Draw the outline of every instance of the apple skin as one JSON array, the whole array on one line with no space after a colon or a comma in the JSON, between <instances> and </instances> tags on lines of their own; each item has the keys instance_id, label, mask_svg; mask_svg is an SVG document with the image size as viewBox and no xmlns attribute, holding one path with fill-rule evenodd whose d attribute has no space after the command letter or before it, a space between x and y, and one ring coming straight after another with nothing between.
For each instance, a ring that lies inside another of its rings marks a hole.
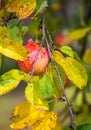
<instances>
[{"instance_id":1,"label":"apple skin","mask_svg":"<svg viewBox=\"0 0 91 130\"><path fill-rule=\"evenodd\" d=\"M33 39L29 39L27 42L27 45L26 43L25 47L30 53L29 58L23 61L18 60L18 64L20 69L25 72L28 73L30 73L32 71L33 67L34 64L34 75L37 75L42 74L46 71L47 65L48 67L49 57L48 50L44 47L43 46L39 52L39 43L37 43L33 41L31 40Z\"/></svg>"}]
</instances>

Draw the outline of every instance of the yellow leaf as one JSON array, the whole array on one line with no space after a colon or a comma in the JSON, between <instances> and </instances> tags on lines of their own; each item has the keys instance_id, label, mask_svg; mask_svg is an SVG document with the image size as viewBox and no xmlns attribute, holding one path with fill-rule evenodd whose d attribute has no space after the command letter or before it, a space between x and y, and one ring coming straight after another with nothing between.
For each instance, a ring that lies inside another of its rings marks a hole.
<instances>
[{"instance_id":1,"label":"yellow leaf","mask_svg":"<svg viewBox=\"0 0 91 130\"><path fill-rule=\"evenodd\" d=\"M29 55L29 52L25 49L24 45L23 47L20 43L17 42L19 41L15 41L11 39L8 31L6 27L4 27L0 26L0 53L6 56L15 60L22 60L26 59Z\"/></svg>"},{"instance_id":2,"label":"yellow leaf","mask_svg":"<svg viewBox=\"0 0 91 130\"><path fill-rule=\"evenodd\" d=\"M87 33L88 32L90 31L90 28L88 27L80 29L79 29L72 32L71 32L69 36L72 41L74 40L78 40L84 37Z\"/></svg>"},{"instance_id":3,"label":"yellow leaf","mask_svg":"<svg viewBox=\"0 0 91 130\"><path fill-rule=\"evenodd\" d=\"M91 49L87 49L84 54L83 59L85 61L90 65L91 65L91 56L90 58L91 54Z\"/></svg>"},{"instance_id":4,"label":"yellow leaf","mask_svg":"<svg viewBox=\"0 0 91 130\"><path fill-rule=\"evenodd\" d=\"M28 1L26 0L26 1L22 3L22 1L20 5L19 3L17 10L16 11L16 16L20 19L25 19L26 18L33 13L36 7L36 0Z\"/></svg>"},{"instance_id":5,"label":"yellow leaf","mask_svg":"<svg viewBox=\"0 0 91 130\"><path fill-rule=\"evenodd\" d=\"M33 129L35 129L37 124L38 128L39 126L38 122L40 122L41 126L42 124L44 128L49 126L51 128L55 127L56 123L57 116L56 115L54 112L49 112L44 110L38 109L36 109L33 105L28 102L25 102L17 106L16 107L14 111L14 113L12 119L13 122L10 126L11 128L16 129L22 129L27 128L31 126L33 126ZM38 129L41 130L43 129ZM45 130L47 130L46 128ZM50 128L49 130L51 130Z\"/></svg>"},{"instance_id":6,"label":"yellow leaf","mask_svg":"<svg viewBox=\"0 0 91 130\"><path fill-rule=\"evenodd\" d=\"M29 52L23 47L25 46L23 46L16 41L12 40L7 47L7 42L4 46L6 45L6 48L3 48L2 43L0 46L0 52L4 55L15 60L23 60L27 59L28 55L29 57Z\"/></svg>"},{"instance_id":7,"label":"yellow leaf","mask_svg":"<svg viewBox=\"0 0 91 130\"><path fill-rule=\"evenodd\" d=\"M77 87L81 89L82 88L86 86L87 82L87 76L85 68L77 61L74 59L70 57L63 58L61 55L61 53L57 51L54 51L53 56L53 57L57 63L61 65L66 73L68 77Z\"/></svg>"},{"instance_id":8,"label":"yellow leaf","mask_svg":"<svg viewBox=\"0 0 91 130\"><path fill-rule=\"evenodd\" d=\"M17 87L17 86L21 80L27 81L26 82L30 80L30 76L27 74L21 71L13 69L14 70L11 70L2 75L1 74L0 81L0 95L2 95L9 92Z\"/></svg>"},{"instance_id":9,"label":"yellow leaf","mask_svg":"<svg viewBox=\"0 0 91 130\"><path fill-rule=\"evenodd\" d=\"M1 74L1 79L4 80L8 79L12 77L14 79L19 81L22 80L26 81L26 82L30 80L30 75L27 74L22 71L21 71L17 69L13 69L9 71L2 75Z\"/></svg>"},{"instance_id":10,"label":"yellow leaf","mask_svg":"<svg viewBox=\"0 0 91 130\"><path fill-rule=\"evenodd\" d=\"M35 123L39 116L41 111L36 110L30 103L26 102L23 103L18 106L16 106L12 119L13 123L10 125L11 128L16 129L22 129L30 126L34 123Z\"/></svg>"},{"instance_id":11,"label":"yellow leaf","mask_svg":"<svg viewBox=\"0 0 91 130\"><path fill-rule=\"evenodd\" d=\"M17 9L18 5L21 0L12 0L11 2L6 5L6 10L9 12L15 12Z\"/></svg>"},{"instance_id":12,"label":"yellow leaf","mask_svg":"<svg viewBox=\"0 0 91 130\"><path fill-rule=\"evenodd\" d=\"M42 120L38 120L34 123L36 124L33 124L32 130L53 130L55 128L56 124L57 117L55 113L53 111L51 112L46 112L45 114L45 118L41 119Z\"/></svg>"}]
</instances>

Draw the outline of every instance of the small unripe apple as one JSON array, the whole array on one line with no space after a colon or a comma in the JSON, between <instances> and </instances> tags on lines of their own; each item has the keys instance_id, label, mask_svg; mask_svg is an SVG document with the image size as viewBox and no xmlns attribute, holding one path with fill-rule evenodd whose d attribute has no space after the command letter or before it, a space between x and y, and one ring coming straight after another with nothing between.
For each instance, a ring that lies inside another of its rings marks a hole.
<instances>
[{"instance_id":1,"label":"small unripe apple","mask_svg":"<svg viewBox=\"0 0 91 130\"><path fill-rule=\"evenodd\" d=\"M18 64L21 70L27 73L30 73L32 71L33 67L34 64L34 74L37 75L41 74L45 72L49 61L49 55L47 49L44 47L41 48L41 50L39 50L39 44L33 41L31 40L33 39L29 39L27 42L27 45L26 43L25 48L29 51L30 55L29 58L23 61L20 61L19 59Z\"/></svg>"}]
</instances>

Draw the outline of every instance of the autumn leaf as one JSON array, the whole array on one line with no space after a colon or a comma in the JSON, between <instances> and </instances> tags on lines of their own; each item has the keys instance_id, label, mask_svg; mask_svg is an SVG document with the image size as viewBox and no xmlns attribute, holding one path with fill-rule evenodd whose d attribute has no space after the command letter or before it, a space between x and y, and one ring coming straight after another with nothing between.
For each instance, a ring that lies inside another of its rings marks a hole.
<instances>
[{"instance_id":1,"label":"autumn leaf","mask_svg":"<svg viewBox=\"0 0 91 130\"><path fill-rule=\"evenodd\" d=\"M55 127L56 123L57 116L56 115L52 110L51 112L44 110L40 109L36 109L33 105L28 102L24 102L24 103L19 104L21 105L16 106L13 114L13 117L11 118L13 123L9 126L13 129L22 129L27 128L31 126L32 126L32 129L35 130L41 130L39 129L44 130L50 130ZM49 129L46 129L47 128Z\"/></svg>"},{"instance_id":2,"label":"autumn leaf","mask_svg":"<svg viewBox=\"0 0 91 130\"><path fill-rule=\"evenodd\" d=\"M32 129L33 130L52 130L54 127L55 129L57 117L55 113L53 112L46 112L45 114L45 118L44 118L40 120L38 120L33 124Z\"/></svg>"},{"instance_id":3,"label":"autumn leaf","mask_svg":"<svg viewBox=\"0 0 91 130\"><path fill-rule=\"evenodd\" d=\"M26 59L29 55L29 52L24 48L25 47L21 45L18 41L12 40L9 33L7 28L5 27L0 26L0 53L6 56L15 60L22 60Z\"/></svg>"},{"instance_id":4,"label":"autumn leaf","mask_svg":"<svg viewBox=\"0 0 91 130\"><path fill-rule=\"evenodd\" d=\"M85 28L74 30L76 31L71 32L69 36L72 41L74 40L78 40L84 37L87 33L88 31L89 33L90 29L89 27L85 27Z\"/></svg>"},{"instance_id":5,"label":"autumn leaf","mask_svg":"<svg viewBox=\"0 0 91 130\"><path fill-rule=\"evenodd\" d=\"M36 0L30 0L32 1L26 0L24 1L22 1L20 2L16 11L16 16L20 19L24 19L31 15L34 11L36 7Z\"/></svg>"},{"instance_id":6,"label":"autumn leaf","mask_svg":"<svg viewBox=\"0 0 91 130\"><path fill-rule=\"evenodd\" d=\"M62 43L62 45L68 45L72 43L73 41L82 39L90 30L90 28L89 27L85 27L85 28L78 29L71 32L67 35Z\"/></svg>"},{"instance_id":7,"label":"autumn leaf","mask_svg":"<svg viewBox=\"0 0 91 130\"><path fill-rule=\"evenodd\" d=\"M36 110L29 102L25 102L23 103L22 103L19 105L15 107L14 113L12 119L13 123L9 126L13 129L22 129L30 126L34 124L32 123L35 123L37 120L41 112L41 111Z\"/></svg>"},{"instance_id":8,"label":"autumn leaf","mask_svg":"<svg viewBox=\"0 0 91 130\"><path fill-rule=\"evenodd\" d=\"M18 5L21 0L13 0L9 2L8 2L6 6L6 10L9 12L15 12L17 9Z\"/></svg>"},{"instance_id":9,"label":"autumn leaf","mask_svg":"<svg viewBox=\"0 0 91 130\"><path fill-rule=\"evenodd\" d=\"M26 82L30 80L30 76L27 74L19 70L17 70L13 69L9 71L2 75L1 74L0 81L0 95L6 94L7 93L16 88L17 86L20 82L22 80L26 81Z\"/></svg>"},{"instance_id":10,"label":"autumn leaf","mask_svg":"<svg viewBox=\"0 0 91 130\"><path fill-rule=\"evenodd\" d=\"M63 68L67 75L70 81L71 80L78 88L82 89L81 88L85 87L87 83L87 78L88 80L85 68L77 61L74 59L70 57L65 57L67 58L62 57L62 54L60 52L56 51L53 52L53 57L58 64L63 67Z\"/></svg>"},{"instance_id":11,"label":"autumn leaf","mask_svg":"<svg viewBox=\"0 0 91 130\"><path fill-rule=\"evenodd\" d=\"M16 41L14 41L13 40L9 42L8 46L7 46L7 43L6 44L4 44L4 48L2 44L4 43L3 42L0 44L0 53L2 53L4 55L15 60L25 60L29 55L28 51L23 46ZM6 46L5 46L6 45Z\"/></svg>"}]
</instances>

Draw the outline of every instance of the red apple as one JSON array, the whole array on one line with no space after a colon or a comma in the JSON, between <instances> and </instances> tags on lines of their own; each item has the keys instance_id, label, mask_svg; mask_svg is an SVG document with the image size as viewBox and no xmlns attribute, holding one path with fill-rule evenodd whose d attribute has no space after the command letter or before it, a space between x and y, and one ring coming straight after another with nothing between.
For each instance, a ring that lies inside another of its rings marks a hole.
<instances>
[{"instance_id":1,"label":"red apple","mask_svg":"<svg viewBox=\"0 0 91 130\"><path fill-rule=\"evenodd\" d=\"M29 58L23 61L18 61L18 64L21 70L27 73L30 73L32 71L33 67L34 64L34 74L37 75L41 74L45 72L48 64L49 58L48 52L46 48L44 47L43 46L39 52L39 44L33 41L31 40L33 39L29 39L27 42L27 45L26 43L25 47L30 53L30 54ZM37 58L36 56L37 54Z\"/></svg>"},{"instance_id":2,"label":"red apple","mask_svg":"<svg viewBox=\"0 0 91 130\"><path fill-rule=\"evenodd\" d=\"M61 34L60 34L56 36L55 41L58 46L62 46L64 44L65 38L68 36Z\"/></svg>"}]
</instances>

